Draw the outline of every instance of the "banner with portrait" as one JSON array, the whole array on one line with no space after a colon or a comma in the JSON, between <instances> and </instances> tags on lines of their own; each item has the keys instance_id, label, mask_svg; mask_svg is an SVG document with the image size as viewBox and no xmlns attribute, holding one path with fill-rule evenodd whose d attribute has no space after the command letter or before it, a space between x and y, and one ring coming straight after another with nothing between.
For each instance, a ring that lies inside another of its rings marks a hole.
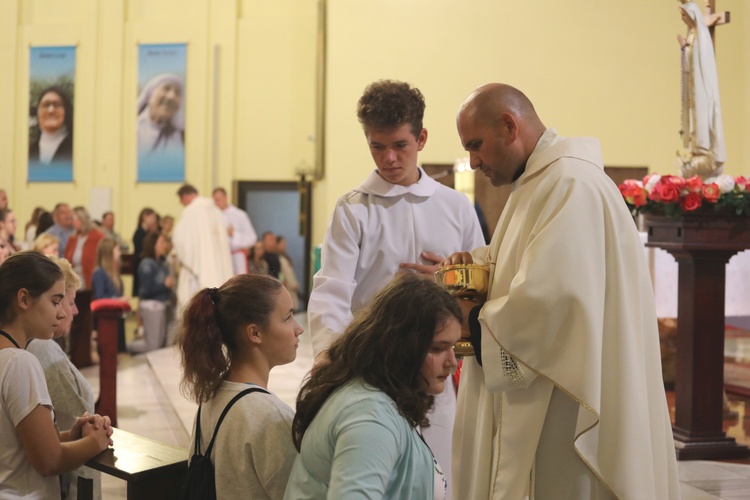
<instances>
[{"instance_id":1,"label":"banner with portrait","mask_svg":"<svg viewBox=\"0 0 750 500\"><path fill-rule=\"evenodd\" d=\"M137 182L183 182L185 178L185 102L186 44L149 44L139 46L138 65L137 130Z\"/></svg>"},{"instance_id":2,"label":"banner with portrait","mask_svg":"<svg viewBox=\"0 0 750 500\"><path fill-rule=\"evenodd\" d=\"M72 46L60 46L56 47L30 47L29 107L29 133L28 182L69 182L73 180L73 133L76 48Z\"/></svg>"}]
</instances>

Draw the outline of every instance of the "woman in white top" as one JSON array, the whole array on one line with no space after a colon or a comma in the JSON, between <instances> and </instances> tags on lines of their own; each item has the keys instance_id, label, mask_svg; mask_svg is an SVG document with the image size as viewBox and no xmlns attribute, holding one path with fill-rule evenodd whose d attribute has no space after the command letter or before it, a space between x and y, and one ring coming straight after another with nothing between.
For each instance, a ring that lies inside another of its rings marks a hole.
<instances>
[{"instance_id":1,"label":"woman in white top","mask_svg":"<svg viewBox=\"0 0 750 500\"><path fill-rule=\"evenodd\" d=\"M15 215L11 209L6 208L4 209L0 209L0 243L8 249L9 254L12 254L19 250L18 246L13 243L12 238L15 233L17 226L17 220Z\"/></svg>"},{"instance_id":2,"label":"woman in white top","mask_svg":"<svg viewBox=\"0 0 750 500\"><path fill-rule=\"evenodd\" d=\"M41 207L36 207L33 211L30 221L26 225L24 231L25 239L23 244L25 249L31 249L36 238L37 228L39 224L39 220L42 214L45 213L45 209Z\"/></svg>"},{"instance_id":3,"label":"woman in white top","mask_svg":"<svg viewBox=\"0 0 750 500\"><path fill-rule=\"evenodd\" d=\"M269 372L273 367L293 362L303 328L295 321L291 297L279 281L267 275L243 274L232 278L219 288L203 289L192 298L183 312L181 331L178 337L182 358L183 373L182 390L191 399L200 404L201 453L205 453L220 415L229 401L240 392L251 387L263 389L240 398L227 414L218 432L210 458L215 467L217 498L281 499L296 455L291 434L293 410L267 390ZM194 453L196 430L194 425L190 456Z\"/></svg>"},{"instance_id":4,"label":"woman in white top","mask_svg":"<svg viewBox=\"0 0 750 500\"><path fill-rule=\"evenodd\" d=\"M60 487L58 475L76 469L108 447L112 430L107 417L84 415L76 420L69 430L60 433L56 427L54 411L42 368L36 357L24 349L30 339L49 339L66 315L62 307L65 290L63 276L59 266L44 256L35 252L19 252L8 258L0 267L0 406L0 436L0 498L24 498L43 499L60 498Z\"/></svg>"}]
</instances>

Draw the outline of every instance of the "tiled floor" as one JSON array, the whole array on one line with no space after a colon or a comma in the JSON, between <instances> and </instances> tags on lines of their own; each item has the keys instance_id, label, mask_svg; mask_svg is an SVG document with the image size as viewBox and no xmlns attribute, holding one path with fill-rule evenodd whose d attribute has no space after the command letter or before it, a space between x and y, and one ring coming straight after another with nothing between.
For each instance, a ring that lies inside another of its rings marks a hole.
<instances>
[{"instance_id":1,"label":"tiled floor","mask_svg":"<svg viewBox=\"0 0 750 500\"><path fill-rule=\"evenodd\" d=\"M118 421L119 428L176 446L188 448L190 434L196 406L181 395L179 389L181 375L179 355L174 348L166 348L149 354L132 357L126 354L120 355L118 370ZM678 462L682 496L683 500L724 499L750 499L750 465L722 462L696 461ZM312 348L309 335L305 334L301 338L296 361L291 364L276 368L271 373L269 388L293 408L300 383L312 364ZM102 482L102 495L105 500L126 498L124 481L104 475ZM741 412L738 417L738 427L743 428L742 423L750 419L745 410L745 401L732 401L733 409ZM98 366L81 370L98 394ZM306 317L302 314L297 320L306 325ZM737 435L738 441L745 438Z\"/></svg>"}]
</instances>

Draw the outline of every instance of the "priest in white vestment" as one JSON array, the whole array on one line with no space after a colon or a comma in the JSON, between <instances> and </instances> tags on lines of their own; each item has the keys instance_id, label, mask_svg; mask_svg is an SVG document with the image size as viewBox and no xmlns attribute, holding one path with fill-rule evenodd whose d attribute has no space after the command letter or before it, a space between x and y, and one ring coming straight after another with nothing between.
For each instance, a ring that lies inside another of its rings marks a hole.
<instances>
[{"instance_id":1,"label":"priest in white vestment","mask_svg":"<svg viewBox=\"0 0 750 500\"><path fill-rule=\"evenodd\" d=\"M368 86L358 104L358 116L363 128L376 168L361 185L338 200L323 243L321 268L315 276L308 307L308 315L315 356L325 351L335 338L342 333L359 310L400 271L411 271L426 274L431 280L442 258L460 250L468 250L484 243L476 212L466 196L433 180L417 164L417 158L427 139L427 130L421 126L425 104L420 91L403 82L379 81ZM434 409L428 415L431 426L422 430L425 439L450 483L451 437L455 412L455 387L449 378L444 393L436 397Z\"/></svg>"},{"instance_id":2,"label":"priest in white vestment","mask_svg":"<svg viewBox=\"0 0 750 500\"><path fill-rule=\"evenodd\" d=\"M499 221L490 245L447 258L443 263L473 262L490 264L490 290L483 306L461 299L468 320L464 326L477 352L476 358L465 358L461 375L454 439L454 498L478 500L491 499L620 499L657 500L679 498L679 486L674 445L661 373L659 342L651 282L637 230L615 184L605 175L599 141L588 138L564 138L542 124L526 95L508 85L488 84L473 92L458 111L458 131L473 168L481 170L495 186L512 184L512 192Z\"/></svg>"},{"instance_id":3,"label":"priest in white vestment","mask_svg":"<svg viewBox=\"0 0 750 500\"><path fill-rule=\"evenodd\" d=\"M248 272L248 258L249 248L253 246L257 240L257 236L248 214L243 210L229 203L227 198L227 194L224 188L218 187L213 190L212 196L217 207L220 209L226 224L234 274L243 274Z\"/></svg>"},{"instance_id":4,"label":"priest in white vestment","mask_svg":"<svg viewBox=\"0 0 750 500\"><path fill-rule=\"evenodd\" d=\"M173 234L173 244L180 268L176 293L178 312L196 292L204 288L220 286L233 275L226 226L221 213L212 200L199 196L197 190L189 184L185 184L177 191L184 208L180 218L177 222Z\"/></svg>"}]
</instances>

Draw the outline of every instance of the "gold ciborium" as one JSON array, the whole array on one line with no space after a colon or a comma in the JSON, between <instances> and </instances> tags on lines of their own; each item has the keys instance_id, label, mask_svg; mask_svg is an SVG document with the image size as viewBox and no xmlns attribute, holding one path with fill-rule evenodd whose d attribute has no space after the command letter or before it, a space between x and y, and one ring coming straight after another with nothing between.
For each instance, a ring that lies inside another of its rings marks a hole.
<instances>
[{"instance_id":1,"label":"gold ciborium","mask_svg":"<svg viewBox=\"0 0 750 500\"><path fill-rule=\"evenodd\" d=\"M435 274L436 283L453 296L460 299L478 299L483 300L486 296L488 290L489 280L489 266L485 265L471 264L455 264L448 266L442 267L437 270ZM457 356L474 356L474 349L469 339L462 338L455 344L454 351Z\"/></svg>"}]
</instances>

